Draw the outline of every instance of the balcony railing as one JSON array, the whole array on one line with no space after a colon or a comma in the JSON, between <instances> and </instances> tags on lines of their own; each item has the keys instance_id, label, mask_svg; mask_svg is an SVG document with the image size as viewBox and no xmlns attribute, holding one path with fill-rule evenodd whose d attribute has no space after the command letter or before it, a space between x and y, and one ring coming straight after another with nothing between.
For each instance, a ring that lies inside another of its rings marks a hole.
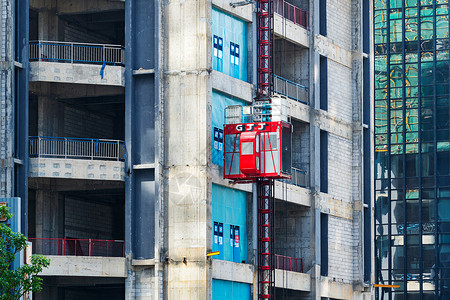
<instances>
[{"instance_id":1,"label":"balcony railing","mask_svg":"<svg viewBox=\"0 0 450 300\"><path fill-rule=\"evenodd\" d=\"M307 172L296 168L291 167L291 179L283 179L279 181L285 182L298 186L307 188L308 186L309 188L309 178Z\"/></svg>"},{"instance_id":2,"label":"balcony railing","mask_svg":"<svg viewBox=\"0 0 450 300\"><path fill-rule=\"evenodd\" d=\"M275 0L274 3L274 11L285 18L289 20L302 27L307 28L307 12L283 0Z\"/></svg>"},{"instance_id":3,"label":"balcony railing","mask_svg":"<svg viewBox=\"0 0 450 300\"><path fill-rule=\"evenodd\" d=\"M291 179L289 180L292 184L303 187L308 187L309 185L308 175L307 172L296 168L292 168Z\"/></svg>"},{"instance_id":4,"label":"balcony railing","mask_svg":"<svg viewBox=\"0 0 450 300\"><path fill-rule=\"evenodd\" d=\"M97 44L64 42L48 41L29 41L29 57L30 61L43 61L54 62L77 63L101 64L116 65L124 65L125 61L125 52L123 47L119 45Z\"/></svg>"},{"instance_id":5,"label":"balcony railing","mask_svg":"<svg viewBox=\"0 0 450 300\"><path fill-rule=\"evenodd\" d=\"M101 160L124 161L125 151L125 145L123 141L113 140L78 138L49 137L35 136L29 138L29 153L30 157L55 158Z\"/></svg>"},{"instance_id":6,"label":"balcony railing","mask_svg":"<svg viewBox=\"0 0 450 300\"><path fill-rule=\"evenodd\" d=\"M79 239L57 238L29 238L28 240L32 243L33 253L37 254L48 255L82 256L91 256L114 257L124 257L125 255L124 245L125 245L123 240L110 240L88 239Z\"/></svg>"},{"instance_id":7,"label":"balcony railing","mask_svg":"<svg viewBox=\"0 0 450 300\"><path fill-rule=\"evenodd\" d=\"M296 101L306 104L308 103L308 89L304 86L288 80L284 78L277 75L273 75L274 77L274 92L287 97Z\"/></svg>"},{"instance_id":8,"label":"balcony railing","mask_svg":"<svg viewBox=\"0 0 450 300\"><path fill-rule=\"evenodd\" d=\"M296 258L280 255L275 254L276 264L276 269L278 269L290 271L303 273L303 260L300 258Z\"/></svg>"}]
</instances>

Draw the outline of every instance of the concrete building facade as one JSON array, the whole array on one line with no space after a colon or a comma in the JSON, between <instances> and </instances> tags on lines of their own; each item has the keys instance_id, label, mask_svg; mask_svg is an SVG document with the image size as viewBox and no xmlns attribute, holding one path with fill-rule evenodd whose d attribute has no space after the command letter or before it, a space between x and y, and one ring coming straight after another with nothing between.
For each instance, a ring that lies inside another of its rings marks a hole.
<instances>
[{"instance_id":1,"label":"concrete building facade","mask_svg":"<svg viewBox=\"0 0 450 300\"><path fill-rule=\"evenodd\" d=\"M1 48L2 52L0 142L0 197L21 197L22 229L32 243L34 252L48 255L53 262L41 275L44 280L43 292L33 297L41 299L257 299L257 234L256 187L252 184L237 184L223 179L224 109L231 105L250 105L255 95L256 69L256 11L253 3L212 0L155 1L4 0L1 4ZM293 126L292 179L275 182L275 209L276 299L371 299L372 265L372 228L370 87L370 46L371 2L362 0L274 0L274 94L286 101ZM219 255L208 257L211 251L220 251Z\"/></svg>"}]
</instances>

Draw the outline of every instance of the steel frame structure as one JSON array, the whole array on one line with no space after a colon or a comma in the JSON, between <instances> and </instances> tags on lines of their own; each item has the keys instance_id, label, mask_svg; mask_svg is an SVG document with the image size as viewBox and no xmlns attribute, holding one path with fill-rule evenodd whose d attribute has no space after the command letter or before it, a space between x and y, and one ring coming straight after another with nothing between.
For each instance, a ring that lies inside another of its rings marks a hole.
<instances>
[{"instance_id":1,"label":"steel frame structure","mask_svg":"<svg viewBox=\"0 0 450 300\"><path fill-rule=\"evenodd\" d=\"M271 101L272 90L273 86L273 52L274 54L273 45L274 36L273 23L273 17L274 11L273 0L256 0L257 10L257 89L257 93L255 101Z\"/></svg>"},{"instance_id":2,"label":"steel frame structure","mask_svg":"<svg viewBox=\"0 0 450 300\"><path fill-rule=\"evenodd\" d=\"M258 299L274 299L275 285L275 265L274 244L274 214L275 210L274 205L274 179L259 178L257 182L258 201L257 205L258 213Z\"/></svg>"},{"instance_id":3,"label":"steel frame structure","mask_svg":"<svg viewBox=\"0 0 450 300\"><path fill-rule=\"evenodd\" d=\"M275 271L274 240L274 179L258 178L256 182L258 195L258 279L258 299L274 299L275 285ZM274 7L273 0L256 0L257 10L257 87L255 103L271 103L271 98L273 90L273 56L274 51L273 47L274 33Z\"/></svg>"}]
</instances>

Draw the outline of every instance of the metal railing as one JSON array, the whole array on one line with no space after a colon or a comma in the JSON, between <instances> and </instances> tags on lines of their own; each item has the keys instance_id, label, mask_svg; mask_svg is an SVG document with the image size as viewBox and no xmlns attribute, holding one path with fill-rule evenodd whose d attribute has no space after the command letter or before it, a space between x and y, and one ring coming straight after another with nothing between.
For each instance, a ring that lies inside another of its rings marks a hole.
<instances>
[{"instance_id":1,"label":"metal railing","mask_svg":"<svg viewBox=\"0 0 450 300\"><path fill-rule=\"evenodd\" d=\"M288 80L284 78L277 75L273 75L274 77L274 87L273 85L274 92L285 96L289 98L308 105L308 89L304 86Z\"/></svg>"},{"instance_id":2,"label":"metal railing","mask_svg":"<svg viewBox=\"0 0 450 300\"><path fill-rule=\"evenodd\" d=\"M276 269L278 269L296 272L303 273L303 260L300 258L296 258L280 255L275 254L276 264Z\"/></svg>"},{"instance_id":3,"label":"metal railing","mask_svg":"<svg viewBox=\"0 0 450 300\"><path fill-rule=\"evenodd\" d=\"M275 0L274 3L274 11L285 18L289 20L302 27L307 28L307 12L283 0Z\"/></svg>"},{"instance_id":4,"label":"metal railing","mask_svg":"<svg viewBox=\"0 0 450 300\"><path fill-rule=\"evenodd\" d=\"M291 179L289 180L288 181L293 184L299 186L304 187L308 187L309 185L308 175L307 172L299 169L295 168L292 167Z\"/></svg>"},{"instance_id":5,"label":"metal railing","mask_svg":"<svg viewBox=\"0 0 450 300\"><path fill-rule=\"evenodd\" d=\"M47 41L29 41L29 57L30 61L44 61L55 62L78 63L100 64L117 65L125 65L125 52L124 47L117 45L100 44L80 43L67 42Z\"/></svg>"},{"instance_id":6,"label":"metal railing","mask_svg":"<svg viewBox=\"0 0 450 300\"><path fill-rule=\"evenodd\" d=\"M280 179L280 181L285 182L298 186L306 188L309 187L309 178L307 172L296 168L291 167L291 179Z\"/></svg>"},{"instance_id":7,"label":"metal railing","mask_svg":"<svg viewBox=\"0 0 450 300\"><path fill-rule=\"evenodd\" d=\"M37 254L48 255L84 256L122 257L125 257L124 240L111 240L89 239L80 239L58 238L29 238L28 240L33 243L32 244L33 253Z\"/></svg>"},{"instance_id":8,"label":"metal railing","mask_svg":"<svg viewBox=\"0 0 450 300\"><path fill-rule=\"evenodd\" d=\"M94 139L84 138L45 137L38 136L29 137L29 153L30 157L77 159L104 160L109 160L124 161L125 151L125 145L123 141L117 140Z\"/></svg>"}]
</instances>

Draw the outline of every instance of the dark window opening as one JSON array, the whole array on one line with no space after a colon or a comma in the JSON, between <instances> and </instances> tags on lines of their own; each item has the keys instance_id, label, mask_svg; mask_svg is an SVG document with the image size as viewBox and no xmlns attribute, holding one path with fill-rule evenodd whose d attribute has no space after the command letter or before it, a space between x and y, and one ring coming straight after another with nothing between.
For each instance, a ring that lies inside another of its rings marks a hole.
<instances>
[{"instance_id":1,"label":"dark window opening","mask_svg":"<svg viewBox=\"0 0 450 300\"><path fill-rule=\"evenodd\" d=\"M323 56L320 56L320 63L319 61L320 67L320 109L325 110L329 109L328 108L328 66L327 57Z\"/></svg>"}]
</instances>

